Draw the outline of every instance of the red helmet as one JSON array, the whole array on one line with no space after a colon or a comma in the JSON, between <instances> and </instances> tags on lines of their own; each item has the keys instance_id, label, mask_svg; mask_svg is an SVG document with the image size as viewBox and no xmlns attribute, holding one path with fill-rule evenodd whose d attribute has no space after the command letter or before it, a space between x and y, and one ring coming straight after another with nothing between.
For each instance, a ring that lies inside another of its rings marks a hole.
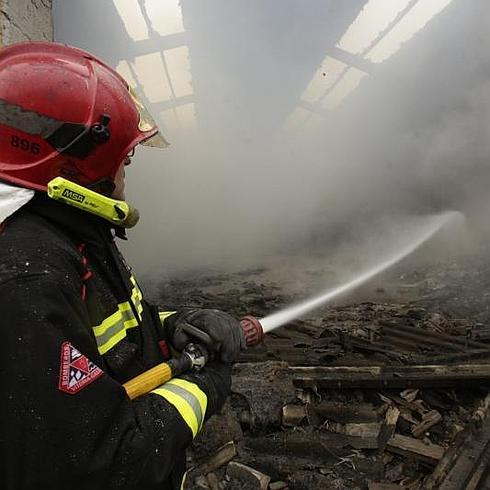
<instances>
[{"instance_id":1,"label":"red helmet","mask_svg":"<svg viewBox=\"0 0 490 490\"><path fill-rule=\"evenodd\" d=\"M59 175L81 185L94 188L100 192L110 192L114 176L127 155L136 145L150 139L157 140L153 146L166 146L166 142L158 133L158 128L125 80L115 71L95 56L80 49L56 43L46 42L26 42L0 48L0 179L29 188L45 191L48 182Z\"/></svg>"}]
</instances>

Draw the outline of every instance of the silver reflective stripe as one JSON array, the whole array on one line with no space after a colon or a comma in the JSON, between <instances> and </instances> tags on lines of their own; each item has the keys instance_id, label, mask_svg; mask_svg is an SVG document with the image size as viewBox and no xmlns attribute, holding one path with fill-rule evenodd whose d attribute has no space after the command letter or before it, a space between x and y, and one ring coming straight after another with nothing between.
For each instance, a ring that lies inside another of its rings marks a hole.
<instances>
[{"instance_id":1,"label":"silver reflective stripe","mask_svg":"<svg viewBox=\"0 0 490 490\"><path fill-rule=\"evenodd\" d=\"M50 136L63 125L63 121L58 120L44 116L36 112L24 109L23 107L7 102L6 100L0 99L0 124L2 124L22 131L32 135L38 135L45 139Z\"/></svg>"},{"instance_id":2,"label":"silver reflective stripe","mask_svg":"<svg viewBox=\"0 0 490 490\"><path fill-rule=\"evenodd\" d=\"M168 382L161 387L165 389L172 392L184 399L189 404L193 411L196 417L199 427L201 427L203 420L203 415L200 404L197 398L193 394L177 385Z\"/></svg>"}]
</instances>

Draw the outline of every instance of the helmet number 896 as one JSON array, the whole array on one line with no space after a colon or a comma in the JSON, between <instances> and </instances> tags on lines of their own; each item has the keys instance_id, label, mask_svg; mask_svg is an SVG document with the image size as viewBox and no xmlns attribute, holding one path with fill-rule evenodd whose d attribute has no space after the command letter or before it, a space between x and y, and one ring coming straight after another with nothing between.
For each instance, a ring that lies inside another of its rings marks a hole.
<instances>
[{"instance_id":1,"label":"helmet number 896","mask_svg":"<svg viewBox=\"0 0 490 490\"><path fill-rule=\"evenodd\" d=\"M24 138L20 138L19 136L13 135L11 138L11 146L19 149L23 151L29 152L33 154L40 154L40 146L37 142L32 142Z\"/></svg>"}]
</instances>

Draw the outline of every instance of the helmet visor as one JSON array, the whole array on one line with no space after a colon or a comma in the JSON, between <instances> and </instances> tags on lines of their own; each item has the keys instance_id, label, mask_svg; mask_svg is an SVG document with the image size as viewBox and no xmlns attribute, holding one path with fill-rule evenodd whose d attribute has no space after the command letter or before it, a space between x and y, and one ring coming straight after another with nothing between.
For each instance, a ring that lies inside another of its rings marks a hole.
<instances>
[{"instance_id":1,"label":"helmet visor","mask_svg":"<svg viewBox=\"0 0 490 490\"><path fill-rule=\"evenodd\" d=\"M142 142L141 145L159 148L167 148L169 144L162 134L159 132L157 124L143 103L133 87L129 86L129 92L136 106L139 116L138 128L142 133L151 132L157 129L158 131L152 136Z\"/></svg>"}]
</instances>

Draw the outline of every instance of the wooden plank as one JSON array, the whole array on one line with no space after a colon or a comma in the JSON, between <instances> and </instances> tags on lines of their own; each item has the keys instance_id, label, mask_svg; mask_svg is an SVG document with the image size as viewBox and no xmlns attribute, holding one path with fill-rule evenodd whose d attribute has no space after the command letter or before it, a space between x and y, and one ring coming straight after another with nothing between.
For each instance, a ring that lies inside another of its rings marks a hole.
<instances>
[{"instance_id":1,"label":"wooden plank","mask_svg":"<svg viewBox=\"0 0 490 490\"><path fill-rule=\"evenodd\" d=\"M330 431L342 435L349 436L351 441L355 439L357 448L375 449L378 448L378 440L381 427L381 423L376 422L360 423L352 423L342 424L335 422L325 424L325 428Z\"/></svg>"},{"instance_id":2,"label":"wooden plank","mask_svg":"<svg viewBox=\"0 0 490 490\"><path fill-rule=\"evenodd\" d=\"M443 456L445 449L441 446L432 443L428 443L409 437L398 434L394 434L387 444L387 449L395 453L405 456L411 457L435 465Z\"/></svg>"},{"instance_id":3,"label":"wooden plank","mask_svg":"<svg viewBox=\"0 0 490 490\"><path fill-rule=\"evenodd\" d=\"M422 415L422 421L413 427L411 432L414 437L419 438L433 426L440 422L442 419L442 415L436 410L432 410Z\"/></svg>"},{"instance_id":4,"label":"wooden plank","mask_svg":"<svg viewBox=\"0 0 490 490\"><path fill-rule=\"evenodd\" d=\"M282 407L282 424L285 426L299 426L306 417L307 419L307 410L305 405L288 404Z\"/></svg>"},{"instance_id":5,"label":"wooden plank","mask_svg":"<svg viewBox=\"0 0 490 490\"><path fill-rule=\"evenodd\" d=\"M255 469L243 464L236 462L230 462L227 467L227 473L230 477L235 478L247 484L251 488L259 490L267 490L269 483L271 479L270 476L264 474Z\"/></svg>"},{"instance_id":6,"label":"wooden plank","mask_svg":"<svg viewBox=\"0 0 490 490\"><path fill-rule=\"evenodd\" d=\"M227 463L236 456L237 452L235 444L233 441L229 441L229 442L222 446L207 460L196 468L196 472L204 475L211 472Z\"/></svg>"},{"instance_id":7,"label":"wooden plank","mask_svg":"<svg viewBox=\"0 0 490 490\"><path fill-rule=\"evenodd\" d=\"M400 414L400 410L395 406L389 406L385 414L385 419L380 431L378 439L378 448L380 452L384 451L387 443L393 436L395 432L396 425Z\"/></svg>"},{"instance_id":8,"label":"wooden plank","mask_svg":"<svg viewBox=\"0 0 490 490\"><path fill-rule=\"evenodd\" d=\"M466 386L470 383L474 386L483 385L490 385L490 364L459 364L457 365L423 365L401 366L337 366L321 367L297 366L288 368L293 372L293 384L298 387L317 387L334 389L355 388L377 388L441 387Z\"/></svg>"}]
</instances>

